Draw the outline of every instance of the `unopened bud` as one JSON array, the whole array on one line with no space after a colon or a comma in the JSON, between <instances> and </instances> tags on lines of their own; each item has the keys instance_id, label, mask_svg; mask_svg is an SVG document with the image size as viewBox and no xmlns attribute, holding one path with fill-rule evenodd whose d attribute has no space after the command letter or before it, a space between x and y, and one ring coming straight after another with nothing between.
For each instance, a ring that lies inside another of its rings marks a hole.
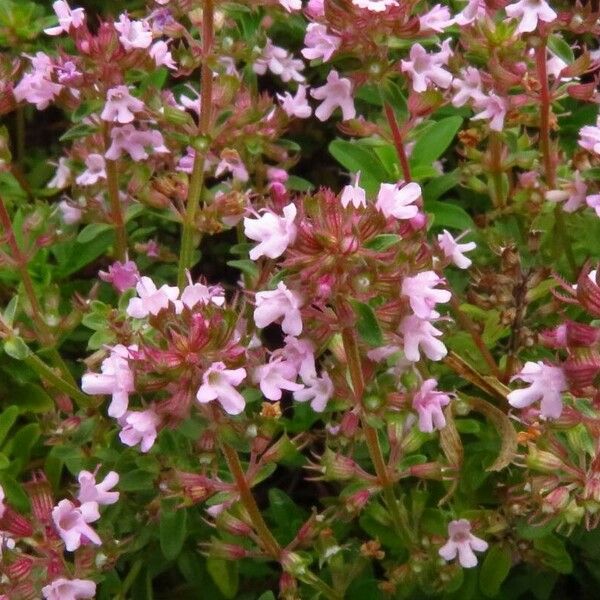
<instances>
[{"instance_id":1,"label":"unopened bud","mask_svg":"<svg viewBox=\"0 0 600 600\"><path fill-rule=\"evenodd\" d=\"M560 486L551 491L543 500L542 507L542 512L550 514L554 514L563 510L568 505L570 498L569 489L565 486Z\"/></svg>"},{"instance_id":2,"label":"unopened bud","mask_svg":"<svg viewBox=\"0 0 600 600\"><path fill-rule=\"evenodd\" d=\"M226 543L219 540L214 540L210 543L209 550L209 555L213 558L221 558L227 560L238 560L242 558L246 558L249 554L247 550L241 546L236 544Z\"/></svg>"},{"instance_id":3,"label":"unopened bud","mask_svg":"<svg viewBox=\"0 0 600 600\"><path fill-rule=\"evenodd\" d=\"M409 467L409 474L412 476L423 479L438 480L443 480L441 465L437 462L427 462Z\"/></svg>"},{"instance_id":4,"label":"unopened bud","mask_svg":"<svg viewBox=\"0 0 600 600\"><path fill-rule=\"evenodd\" d=\"M243 521L232 515L227 511L222 511L218 516L216 521L217 527L226 531L231 534L244 537L249 536L252 532L252 528Z\"/></svg>"},{"instance_id":5,"label":"unopened bud","mask_svg":"<svg viewBox=\"0 0 600 600\"><path fill-rule=\"evenodd\" d=\"M303 557L299 554L294 552L284 551L281 557L281 568L287 573L300 578L304 576L307 571L307 567L309 563L309 559Z\"/></svg>"},{"instance_id":6,"label":"unopened bud","mask_svg":"<svg viewBox=\"0 0 600 600\"><path fill-rule=\"evenodd\" d=\"M534 470L547 473L551 473L563 468L563 463L559 457L547 451L541 450L530 443L526 462L528 467Z\"/></svg>"}]
</instances>

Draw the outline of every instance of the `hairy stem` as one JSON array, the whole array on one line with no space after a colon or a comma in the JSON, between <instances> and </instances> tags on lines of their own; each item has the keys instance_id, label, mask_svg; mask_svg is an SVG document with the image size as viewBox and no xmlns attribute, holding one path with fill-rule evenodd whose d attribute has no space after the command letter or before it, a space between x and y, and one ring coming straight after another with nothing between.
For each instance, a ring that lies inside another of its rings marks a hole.
<instances>
[{"instance_id":1,"label":"hairy stem","mask_svg":"<svg viewBox=\"0 0 600 600\"><path fill-rule=\"evenodd\" d=\"M404 146L401 133L397 121L395 114L392 107L389 103L384 102L384 109L389 126L391 131L394 144L402 169L405 182L410 182L412 181L409 163Z\"/></svg>"},{"instance_id":2,"label":"hairy stem","mask_svg":"<svg viewBox=\"0 0 600 600\"><path fill-rule=\"evenodd\" d=\"M192 265L193 260L196 214L198 210L204 184L204 170L206 149L201 150L197 148L188 190L186 210L183 220L182 237L178 269L178 284L180 288L185 284L186 272ZM213 0L204 0L202 23L202 52L203 60L201 69L200 92L200 111L198 131L199 136L206 136L210 131L211 116L213 73L208 63L209 57L212 51L214 39L214 9Z\"/></svg>"}]
</instances>

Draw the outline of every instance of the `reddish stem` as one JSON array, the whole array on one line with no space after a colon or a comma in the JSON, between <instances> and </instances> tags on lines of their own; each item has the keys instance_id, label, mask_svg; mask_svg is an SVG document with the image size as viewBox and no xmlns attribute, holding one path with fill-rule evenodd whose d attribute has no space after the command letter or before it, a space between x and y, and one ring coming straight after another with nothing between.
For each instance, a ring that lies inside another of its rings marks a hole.
<instances>
[{"instance_id":1,"label":"reddish stem","mask_svg":"<svg viewBox=\"0 0 600 600\"><path fill-rule=\"evenodd\" d=\"M384 101L384 108L386 116L392 135L397 154L402 168L404 181L408 183L412 181L409 163L405 150L402 137L394 111L390 104Z\"/></svg>"}]
</instances>

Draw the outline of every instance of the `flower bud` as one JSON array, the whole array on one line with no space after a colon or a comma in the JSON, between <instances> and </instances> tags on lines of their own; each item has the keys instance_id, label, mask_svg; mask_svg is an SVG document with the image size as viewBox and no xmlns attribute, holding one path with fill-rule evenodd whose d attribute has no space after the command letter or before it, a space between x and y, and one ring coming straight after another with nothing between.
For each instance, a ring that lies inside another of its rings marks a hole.
<instances>
[{"instance_id":1,"label":"flower bud","mask_svg":"<svg viewBox=\"0 0 600 600\"><path fill-rule=\"evenodd\" d=\"M600 317L600 287L597 282L597 277L594 281L589 277L590 271L589 267L585 267L580 274L577 283L577 297L580 303L585 310L595 317Z\"/></svg>"},{"instance_id":2,"label":"flower bud","mask_svg":"<svg viewBox=\"0 0 600 600\"><path fill-rule=\"evenodd\" d=\"M34 563L32 559L26 556L18 556L14 561L4 565L4 571L11 581L16 582L30 580L32 568Z\"/></svg>"},{"instance_id":3,"label":"flower bud","mask_svg":"<svg viewBox=\"0 0 600 600\"><path fill-rule=\"evenodd\" d=\"M51 514L55 504L50 484L43 474L40 479L35 479L27 483L23 486L28 494L32 508L32 512L36 519L44 523L49 522Z\"/></svg>"},{"instance_id":4,"label":"flower bud","mask_svg":"<svg viewBox=\"0 0 600 600\"><path fill-rule=\"evenodd\" d=\"M18 513L10 506L6 506L3 516L0 519L0 530L4 531L15 537L29 537L33 535L33 528L29 521L25 517Z\"/></svg>"},{"instance_id":5,"label":"flower bud","mask_svg":"<svg viewBox=\"0 0 600 600\"><path fill-rule=\"evenodd\" d=\"M208 553L211 558L219 558L233 561L248 557L249 553L246 549L239 545L223 542L220 540L213 539L209 545L209 549Z\"/></svg>"},{"instance_id":6,"label":"flower bud","mask_svg":"<svg viewBox=\"0 0 600 600\"><path fill-rule=\"evenodd\" d=\"M443 479L441 467L440 463L436 462L421 463L423 464L412 465L408 470L410 475L416 477L423 479L437 480L441 480Z\"/></svg>"},{"instance_id":7,"label":"flower bud","mask_svg":"<svg viewBox=\"0 0 600 600\"><path fill-rule=\"evenodd\" d=\"M218 516L216 522L217 527L233 535L244 537L250 536L252 532L252 528L245 522L232 515L227 511L222 511Z\"/></svg>"},{"instance_id":8,"label":"flower bud","mask_svg":"<svg viewBox=\"0 0 600 600\"><path fill-rule=\"evenodd\" d=\"M532 444L529 444L528 453L526 462L528 467L534 470L546 473L551 473L563 468L563 463L559 457L547 451L540 450Z\"/></svg>"},{"instance_id":9,"label":"flower bud","mask_svg":"<svg viewBox=\"0 0 600 600\"><path fill-rule=\"evenodd\" d=\"M296 600L299 598L298 593L298 589L296 579L289 573L285 572L281 574L279 581L279 596L284 600Z\"/></svg>"},{"instance_id":10,"label":"flower bud","mask_svg":"<svg viewBox=\"0 0 600 600\"><path fill-rule=\"evenodd\" d=\"M307 571L307 567L309 563L309 559L306 558L297 553L283 550L281 558L281 566L284 571L296 577L303 577Z\"/></svg>"},{"instance_id":11,"label":"flower bud","mask_svg":"<svg viewBox=\"0 0 600 600\"><path fill-rule=\"evenodd\" d=\"M365 490L360 490L354 493L345 500L345 507L348 512L352 514L359 513L361 512L368 502L371 496L371 492L367 489L363 489Z\"/></svg>"},{"instance_id":12,"label":"flower bud","mask_svg":"<svg viewBox=\"0 0 600 600\"><path fill-rule=\"evenodd\" d=\"M357 471L357 465L352 459L327 449L321 459L321 469L326 479L335 480L345 480L353 478Z\"/></svg>"},{"instance_id":13,"label":"flower bud","mask_svg":"<svg viewBox=\"0 0 600 600\"><path fill-rule=\"evenodd\" d=\"M565 486L560 486L551 491L543 500L542 505L542 512L552 514L560 512L568 505L570 498L569 489Z\"/></svg>"}]
</instances>

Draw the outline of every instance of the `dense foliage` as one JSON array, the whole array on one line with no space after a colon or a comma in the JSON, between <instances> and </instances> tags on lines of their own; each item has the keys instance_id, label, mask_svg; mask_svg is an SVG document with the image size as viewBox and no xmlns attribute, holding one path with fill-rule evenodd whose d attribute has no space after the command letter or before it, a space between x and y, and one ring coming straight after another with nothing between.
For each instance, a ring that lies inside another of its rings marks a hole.
<instances>
[{"instance_id":1,"label":"dense foliage","mask_svg":"<svg viewBox=\"0 0 600 600\"><path fill-rule=\"evenodd\" d=\"M0 599L268 599L595 598L600 581L600 130L598 86L600 15L593 4L556 0L324 0L178 0L57 2L0 0L0 340Z\"/></svg>"}]
</instances>

